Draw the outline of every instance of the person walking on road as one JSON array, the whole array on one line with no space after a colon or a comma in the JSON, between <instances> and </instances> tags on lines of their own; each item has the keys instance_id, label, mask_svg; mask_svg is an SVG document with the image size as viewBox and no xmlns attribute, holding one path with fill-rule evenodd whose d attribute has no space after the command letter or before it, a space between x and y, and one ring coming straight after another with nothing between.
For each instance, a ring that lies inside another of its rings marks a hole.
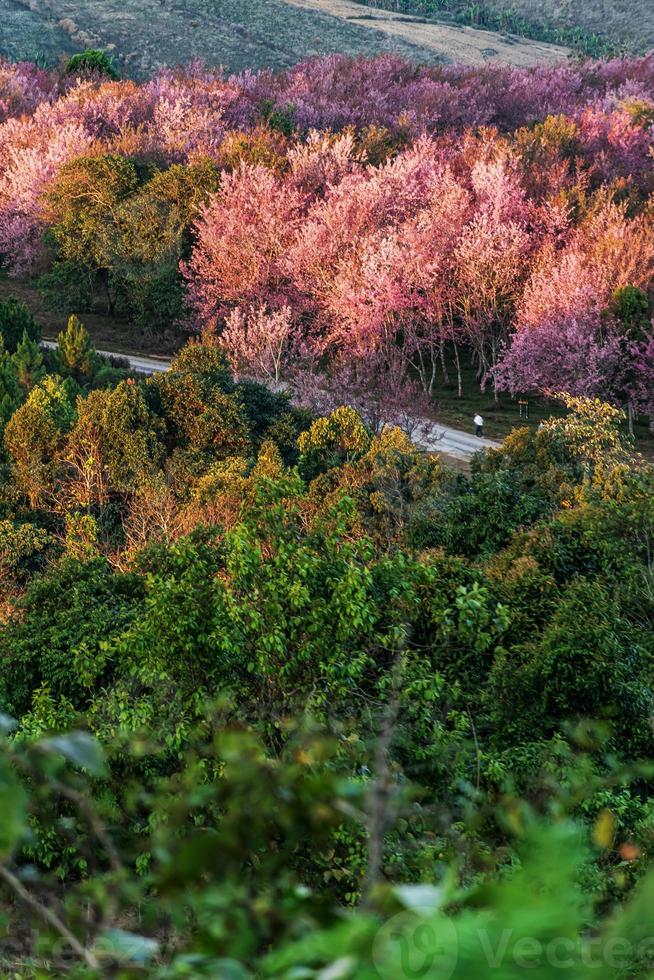
<instances>
[{"instance_id":1,"label":"person walking on road","mask_svg":"<svg viewBox=\"0 0 654 980\"><path fill-rule=\"evenodd\" d=\"M483 437L483 429L484 421L482 416L478 413L474 416L475 434L478 437Z\"/></svg>"}]
</instances>

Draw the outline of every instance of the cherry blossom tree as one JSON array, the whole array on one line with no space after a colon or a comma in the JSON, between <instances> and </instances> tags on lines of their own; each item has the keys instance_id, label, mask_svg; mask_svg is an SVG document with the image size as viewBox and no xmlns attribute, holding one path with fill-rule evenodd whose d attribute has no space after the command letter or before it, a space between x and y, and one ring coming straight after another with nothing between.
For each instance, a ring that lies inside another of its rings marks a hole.
<instances>
[{"instance_id":1,"label":"cherry blossom tree","mask_svg":"<svg viewBox=\"0 0 654 980\"><path fill-rule=\"evenodd\" d=\"M263 305L249 314L240 308L233 311L228 317L219 341L236 376L246 376L261 380L272 381L278 387L287 366L299 352L297 330L291 309L287 306L272 312Z\"/></svg>"},{"instance_id":2,"label":"cherry blossom tree","mask_svg":"<svg viewBox=\"0 0 654 980\"><path fill-rule=\"evenodd\" d=\"M610 306L614 292L627 286L651 292L654 278L654 238L651 215L654 57L517 69L505 65L417 67L394 56L366 59L338 55L308 60L284 72L247 72L231 77L199 64L161 71L146 83L73 77L0 61L0 261L13 274L31 274L54 259L43 239L56 240L56 223L47 206L62 171L77 158L121 160L134 170L138 193L202 159L215 175L213 191L188 235L188 223L166 267L166 303L181 304L177 262L182 254L188 327L214 332L238 370L279 381L297 361L312 356L331 377L347 377L356 390L374 368L397 403L400 390L433 394L439 367L448 381L453 358L462 394L462 359L472 357L481 382L514 391L531 386L597 393L648 412L650 335L630 335ZM140 252L142 206L116 215L116 234L130 255ZM151 228L163 203L151 198ZM89 302L96 301L100 278L89 285Z\"/></svg>"},{"instance_id":3,"label":"cherry blossom tree","mask_svg":"<svg viewBox=\"0 0 654 980\"><path fill-rule=\"evenodd\" d=\"M45 191L62 165L70 160L87 152L93 142L85 130L77 124L67 124L58 129L42 128L35 122L22 126L12 120L0 128L0 252L4 258L4 263L15 276L31 272L42 252L42 236L45 226L41 211L41 201Z\"/></svg>"},{"instance_id":4,"label":"cherry blossom tree","mask_svg":"<svg viewBox=\"0 0 654 980\"><path fill-rule=\"evenodd\" d=\"M526 287L522 303L517 313L517 330L495 376L498 385L511 391L564 390L576 395L598 396L615 401L627 401L628 407L643 402L642 378L647 378L648 346L634 342L614 316L611 307L612 297L624 287L642 287L651 283L654 272L654 239L648 219L641 217L628 219L624 208L608 204L575 230L567 247L561 252L550 246L544 250Z\"/></svg>"},{"instance_id":5,"label":"cherry blossom tree","mask_svg":"<svg viewBox=\"0 0 654 980\"><path fill-rule=\"evenodd\" d=\"M188 288L189 307L203 329L216 329L226 312L238 305L253 307L267 304L274 308L289 303L296 304L298 299L288 272L287 253L298 227L305 196L264 167L244 164L232 174L224 174L220 191L210 199L196 225L197 245L190 260L183 268Z\"/></svg>"},{"instance_id":6,"label":"cherry blossom tree","mask_svg":"<svg viewBox=\"0 0 654 980\"><path fill-rule=\"evenodd\" d=\"M323 133L316 130L310 130L305 140L291 145L287 154L293 184L301 191L316 197L324 197L326 193L347 175L364 173L365 153L358 147L354 130L349 129L340 134Z\"/></svg>"},{"instance_id":7,"label":"cherry blossom tree","mask_svg":"<svg viewBox=\"0 0 654 980\"><path fill-rule=\"evenodd\" d=\"M515 308L527 272L530 243L528 234L524 227L513 221L499 222L489 215L482 212L473 219L464 230L456 250L456 291L454 299L455 314L460 318L464 335L472 350L476 363L478 375L482 381L489 376L494 379L493 373L512 322Z\"/></svg>"},{"instance_id":8,"label":"cherry blossom tree","mask_svg":"<svg viewBox=\"0 0 654 980\"><path fill-rule=\"evenodd\" d=\"M11 117L19 117L24 114L32 113L41 103L55 98L58 93L58 81L52 74L28 62L12 63L0 58L0 124Z\"/></svg>"},{"instance_id":9,"label":"cherry blossom tree","mask_svg":"<svg viewBox=\"0 0 654 980\"><path fill-rule=\"evenodd\" d=\"M629 390L630 402L634 407L635 411L640 412L648 416L650 421L650 428L654 433L654 324L652 324L652 331L645 339L631 344L629 350L633 368L633 372Z\"/></svg>"},{"instance_id":10,"label":"cherry blossom tree","mask_svg":"<svg viewBox=\"0 0 654 980\"><path fill-rule=\"evenodd\" d=\"M374 231L360 237L357 245L352 246L340 263L324 305L332 320L327 336L340 352L361 356L372 350L396 346L420 380L426 394L431 395L439 360L443 353L445 342L453 337L452 322L447 316L453 252L470 210L470 196L448 170L433 176L429 197L420 211L386 231Z\"/></svg>"},{"instance_id":11,"label":"cherry blossom tree","mask_svg":"<svg viewBox=\"0 0 654 980\"><path fill-rule=\"evenodd\" d=\"M366 424L376 435L386 427L399 427L411 437L417 438L433 431L433 423L430 418L431 404L420 385L409 377L405 360L397 350L385 351L378 350L364 357L353 357L334 363L327 373L314 370L298 371L292 380L293 402L320 415L325 415L342 406L354 408Z\"/></svg>"},{"instance_id":12,"label":"cherry blossom tree","mask_svg":"<svg viewBox=\"0 0 654 980\"><path fill-rule=\"evenodd\" d=\"M623 365L623 347L616 331L601 323L599 318L588 312L581 312L562 319L544 317L537 326L519 330L513 338L510 349L495 373L498 388L508 390L512 393L563 391L575 396L598 397L610 400L614 394Z\"/></svg>"},{"instance_id":13,"label":"cherry blossom tree","mask_svg":"<svg viewBox=\"0 0 654 980\"><path fill-rule=\"evenodd\" d=\"M301 291L314 297L319 304L328 304L333 287L333 281L341 266L360 246L365 235L378 233L384 229L391 230L420 211L429 200L432 186L442 168L433 141L423 139L380 167L368 167L346 176L335 185L329 187L325 197L311 202L289 255L295 283Z\"/></svg>"}]
</instances>

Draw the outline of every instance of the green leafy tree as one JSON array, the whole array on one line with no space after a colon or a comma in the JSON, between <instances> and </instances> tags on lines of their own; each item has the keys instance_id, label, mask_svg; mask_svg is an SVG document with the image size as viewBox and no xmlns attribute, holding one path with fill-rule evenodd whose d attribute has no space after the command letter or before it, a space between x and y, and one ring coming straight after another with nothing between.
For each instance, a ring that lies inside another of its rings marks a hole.
<instances>
[{"instance_id":1,"label":"green leafy tree","mask_svg":"<svg viewBox=\"0 0 654 980\"><path fill-rule=\"evenodd\" d=\"M160 421L149 408L140 385L128 378L113 389L103 389L90 392L86 398L80 397L77 403L77 419L67 438L62 455L70 467L69 488L74 493L77 503L87 506L94 501L106 502L109 493L126 494L136 492L142 483L159 470L164 458L163 429Z\"/></svg>"},{"instance_id":2,"label":"green leafy tree","mask_svg":"<svg viewBox=\"0 0 654 980\"><path fill-rule=\"evenodd\" d=\"M189 252L191 224L210 194L218 189L219 175L215 163L206 158L198 158L188 165L177 164L163 171L153 171L119 155L107 155L102 157L81 157L62 167L47 196L46 213L50 226L48 234L55 250L55 265L42 279L42 285L55 306L90 305L93 294L103 293L110 313L119 306L130 313L144 329L158 330L168 327L183 313L183 293L179 262Z\"/></svg>"},{"instance_id":3,"label":"green leafy tree","mask_svg":"<svg viewBox=\"0 0 654 980\"><path fill-rule=\"evenodd\" d=\"M54 543L51 535L44 529L29 523L18 523L3 519L0 523L0 595L4 600L15 589L25 584L34 573L44 569L48 551Z\"/></svg>"},{"instance_id":4,"label":"green leafy tree","mask_svg":"<svg viewBox=\"0 0 654 980\"><path fill-rule=\"evenodd\" d=\"M107 469L113 488L119 492L129 492L137 489L143 479L160 467L163 458L162 433L160 423L148 406L140 386L129 379L109 392L102 407L100 421L103 430Z\"/></svg>"},{"instance_id":5,"label":"green leafy tree","mask_svg":"<svg viewBox=\"0 0 654 980\"><path fill-rule=\"evenodd\" d=\"M360 826L365 805L365 782L343 776L333 742L298 731L287 751L274 761L253 734L231 728L218 707L213 716L215 735L209 740L196 733L176 773L136 783L131 765L136 759L155 760L154 746L133 737L122 750L122 779L114 790L125 812L121 828L115 825L120 808L103 791L120 751L115 743L103 747L91 734L73 725L54 735L48 723L70 710L40 692L27 728L16 736L17 722L3 714L0 753L0 799L4 816L0 840L0 888L14 920L19 914L39 930L40 951L57 971L64 965L86 980L117 972L124 978L175 976L249 978L336 977L352 980L410 976L417 971L436 980L447 975L468 980L521 977L527 970L540 980L551 980L554 970L567 980L646 975L651 957L651 907L654 879L650 873L616 915L593 915L592 902L581 886L580 873L591 853L606 857L614 826L606 810L596 819L592 838L567 816L556 811L544 822L521 800L506 801L505 819L514 827L516 863L494 879L484 875L462 888L453 868L436 879L394 887L381 883L367 905L348 914L306 885L305 853L329 847L332 834ZM92 888L71 878L65 904L33 865L30 876L20 875L20 853L72 838L80 866L89 868ZM141 816L140 849L125 829Z\"/></svg>"},{"instance_id":6,"label":"green leafy tree","mask_svg":"<svg viewBox=\"0 0 654 980\"><path fill-rule=\"evenodd\" d=\"M550 509L582 493L584 487L605 485L610 496L623 480L635 461L630 440L623 432L625 412L598 399L572 397L564 393L557 396L568 412L564 415L552 416L539 425L537 430L522 428L514 429L498 450L491 450L473 461L473 472L502 474L515 483L518 494L533 496L535 508Z\"/></svg>"},{"instance_id":7,"label":"green leafy tree","mask_svg":"<svg viewBox=\"0 0 654 980\"><path fill-rule=\"evenodd\" d=\"M617 410L589 399L567 400L567 415L512 434L499 450L475 458L469 480L417 448L396 428L373 436L349 408L316 422L254 384L236 384L216 344L206 337L182 350L169 372L149 380L105 378L106 387L80 391L73 378L47 377L27 393L20 390L13 356L4 353L24 402L8 413L0 502L0 706L17 718L0 717L0 897L12 954L0 953L0 973L60 975L76 957L83 980L108 976L361 977L398 976L404 958L437 979L452 947L442 929L448 919L458 944L456 969L461 977L521 976L527 970L551 980L551 943L566 937L573 952L569 980L602 975L603 966L585 968L595 940L630 939L624 978L647 973L642 920L651 898L653 745L654 467L631 455ZM86 345L78 328L71 332L72 362ZM499 966L488 967L488 949L499 952Z\"/></svg>"},{"instance_id":8,"label":"green leafy tree","mask_svg":"<svg viewBox=\"0 0 654 980\"><path fill-rule=\"evenodd\" d=\"M151 385L160 400L162 413L166 420L170 437L175 447L171 465L175 472L175 479L188 487L205 472L213 462L235 455L242 455L250 445L249 424L243 406L236 393L232 375L222 352L215 344L191 343L173 360L170 370L154 378Z\"/></svg>"},{"instance_id":9,"label":"green leafy tree","mask_svg":"<svg viewBox=\"0 0 654 980\"><path fill-rule=\"evenodd\" d=\"M298 440L298 446L300 454L300 470L307 479L311 479L320 472L356 458L369 450L371 437L357 412L349 407L341 407L332 412L329 417L316 419L308 431L301 434Z\"/></svg>"},{"instance_id":10,"label":"green leafy tree","mask_svg":"<svg viewBox=\"0 0 654 980\"><path fill-rule=\"evenodd\" d=\"M68 555L79 560L91 559L99 556L98 522L92 515L87 513L74 512L66 515L66 551Z\"/></svg>"},{"instance_id":11,"label":"green leafy tree","mask_svg":"<svg viewBox=\"0 0 654 980\"><path fill-rule=\"evenodd\" d=\"M601 478L602 474L628 465L631 458L628 444L621 431L621 424L626 416L622 411L598 399L574 397L564 393L557 396L569 411L563 418L552 417L541 424L537 438L551 445L554 451L563 454L563 462L578 468L585 478Z\"/></svg>"},{"instance_id":12,"label":"green leafy tree","mask_svg":"<svg viewBox=\"0 0 654 980\"><path fill-rule=\"evenodd\" d=\"M532 642L526 641L499 657L494 666L489 691L494 716L503 739L513 738L518 731L522 740L549 736L569 722L583 718L601 719L611 723L616 747L627 758L643 758L652 751L651 727L644 721L654 706L654 692L648 678L649 644L600 582L578 578L565 589L540 637Z\"/></svg>"},{"instance_id":13,"label":"green leafy tree","mask_svg":"<svg viewBox=\"0 0 654 980\"><path fill-rule=\"evenodd\" d=\"M75 405L72 383L55 375L46 377L41 383L32 389L26 402L17 409L5 428L4 443L14 468L16 482L21 492L27 497L32 508L41 507L56 491L56 479L61 451L66 433L75 422Z\"/></svg>"},{"instance_id":14,"label":"green leafy tree","mask_svg":"<svg viewBox=\"0 0 654 980\"><path fill-rule=\"evenodd\" d=\"M139 185L139 174L135 163L119 154L101 156L89 156L75 158L61 167L47 195L44 207L44 215L50 226L49 234L56 250L56 264L69 263L92 276L105 297L108 310L112 314L119 296L112 277L112 253L116 236L119 232L119 214L121 202L134 193ZM43 284L47 291L48 280L44 279Z\"/></svg>"},{"instance_id":15,"label":"green leafy tree","mask_svg":"<svg viewBox=\"0 0 654 980\"><path fill-rule=\"evenodd\" d=\"M643 290L633 286L624 286L613 293L611 311L622 326L626 336L633 340L643 340L647 331L651 329L652 314L653 310L650 298Z\"/></svg>"},{"instance_id":16,"label":"green leafy tree","mask_svg":"<svg viewBox=\"0 0 654 980\"><path fill-rule=\"evenodd\" d=\"M165 170L157 172L120 206L116 232L112 245L111 264L113 278L120 283L130 310L137 323L148 330L161 330L169 326L183 314L183 285L179 269L180 259L187 257L190 250L190 229L202 206L219 187L219 172L214 162L207 158L198 157L191 164L176 164Z\"/></svg>"},{"instance_id":17,"label":"green leafy tree","mask_svg":"<svg viewBox=\"0 0 654 980\"><path fill-rule=\"evenodd\" d=\"M21 716L28 711L35 691L45 684L55 698L65 697L78 708L88 703L99 680L110 676L103 644L115 633L124 629L138 609L143 586L136 576L114 574L105 559L77 560L67 556L47 577L34 580L20 601L20 616L0 636L0 658L6 670L3 685L3 703ZM43 547L43 533L30 528L33 538L23 531L19 540L13 539L13 548L20 547L28 560L39 543Z\"/></svg>"}]
</instances>

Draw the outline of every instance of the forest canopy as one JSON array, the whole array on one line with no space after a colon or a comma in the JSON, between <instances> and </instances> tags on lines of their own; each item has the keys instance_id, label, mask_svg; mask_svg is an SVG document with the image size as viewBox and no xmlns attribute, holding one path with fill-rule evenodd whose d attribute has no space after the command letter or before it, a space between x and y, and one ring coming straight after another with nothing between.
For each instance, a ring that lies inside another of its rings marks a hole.
<instances>
[{"instance_id":1,"label":"forest canopy","mask_svg":"<svg viewBox=\"0 0 654 980\"><path fill-rule=\"evenodd\" d=\"M226 77L197 65L137 85L96 71L46 72L28 65L0 65L0 249L7 279L34 280L67 324L49 348L30 309L16 297L0 300L0 963L3 976L121 977L432 978L637 977L653 971L654 466L636 452L626 421L654 415L652 175L653 58L530 69L416 68L393 57L364 61L333 56L280 73ZM517 427L497 449L477 453L466 475L419 448L405 431L445 373L457 398L469 363L487 392L546 393L557 410L538 426ZM83 319L100 309L179 346L169 370L146 377L96 350Z\"/></svg>"},{"instance_id":2,"label":"forest canopy","mask_svg":"<svg viewBox=\"0 0 654 980\"><path fill-rule=\"evenodd\" d=\"M198 65L161 72L145 84L117 80L97 70L47 72L30 65L0 64L0 255L9 275L35 277L50 304L71 314L97 310L128 317L137 329L158 333L216 332L236 374L293 383L309 402L318 365L336 388L368 388L371 371L401 403L401 390L428 401L440 376L462 396L470 363L478 385L495 393L542 394L563 390L577 396L598 397L651 420L654 379L651 290L654 261L651 198L654 57L517 69L504 66L419 68L392 56L367 60L335 56L307 61L279 75L266 71L228 77Z\"/></svg>"}]
</instances>

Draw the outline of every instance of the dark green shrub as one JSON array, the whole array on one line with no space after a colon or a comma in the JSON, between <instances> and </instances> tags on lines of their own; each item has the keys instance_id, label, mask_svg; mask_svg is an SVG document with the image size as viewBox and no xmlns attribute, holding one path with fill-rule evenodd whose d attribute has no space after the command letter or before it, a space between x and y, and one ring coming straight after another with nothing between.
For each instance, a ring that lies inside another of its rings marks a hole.
<instances>
[{"instance_id":1,"label":"dark green shrub","mask_svg":"<svg viewBox=\"0 0 654 980\"><path fill-rule=\"evenodd\" d=\"M652 313L652 304L650 298L643 290L633 286L628 285L615 291L612 298L611 311L618 321L622 324L625 334L633 340L642 340L646 331L651 327Z\"/></svg>"},{"instance_id":2,"label":"dark green shrub","mask_svg":"<svg viewBox=\"0 0 654 980\"><path fill-rule=\"evenodd\" d=\"M101 645L113 635L125 629L138 608L138 598L143 594L143 580L134 576L115 574L107 563L101 559L83 562L66 559L47 575L34 581L21 604L22 618L0 633L0 662L2 666L2 704L11 711L21 715L29 709L35 690L46 684L55 697L64 696L80 708L91 695L95 687L108 677Z\"/></svg>"},{"instance_id":3,"label":"dark green shrub","mask_svg":"<svg viewBox=\"0 0 654 980\"><path fill-rule=\"evenodd\" d=\"M71 315L74 311L87 312L92 310L94 305L93 289L94 285L94 273L87 267L75 261L63 260L57 260L50 269L39 277L37 284L49 308Z\"/></svg>"},{"instance_id":4,"label":"dark green shrub","mask_svg":"<svg viewBox=\"0 0 654 980\"><path fill-rule=\"evenodd\" d=\"M75 75L98 75L105 76L113 80L117 80L121 77L112 57L103 51L94 49L88 49L69 58L65 67L66 74Z\"/></svg>"},{"instance_id":5,"label":"dark green shrub","mask_svg":"<svg viewBox=\"0 0 654 980\"><path fill-rule=\"evenodd\" d=\"M15 297L11 296L5 300L0 302L0 329L5 349L10 353L15 353L25 333L30 340L38 342L41 337L41 330L26 304Z\"/></svg>"}]
</instances>

